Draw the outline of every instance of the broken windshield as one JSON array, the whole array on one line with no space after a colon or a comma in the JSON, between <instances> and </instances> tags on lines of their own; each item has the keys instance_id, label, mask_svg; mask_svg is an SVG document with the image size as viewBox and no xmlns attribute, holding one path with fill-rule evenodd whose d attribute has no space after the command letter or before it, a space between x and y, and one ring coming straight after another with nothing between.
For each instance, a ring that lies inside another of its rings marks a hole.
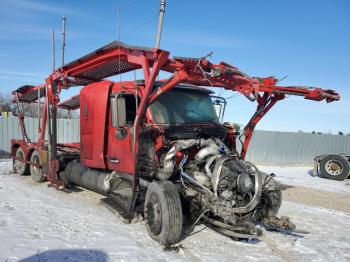
<instances>
[{"instance_id":1,"label":"broken windshield","mask_svg":"<svg viewBox=\"0 0 350 262\"><path fill-rule=\"evenodd\" d=\"M219 124L219 120L208 93L200 91L196 91L185 89L174 89L161 95L150 107L154 121L158 124L185 124L212 123Z\"/></svg>"}]
</instances>

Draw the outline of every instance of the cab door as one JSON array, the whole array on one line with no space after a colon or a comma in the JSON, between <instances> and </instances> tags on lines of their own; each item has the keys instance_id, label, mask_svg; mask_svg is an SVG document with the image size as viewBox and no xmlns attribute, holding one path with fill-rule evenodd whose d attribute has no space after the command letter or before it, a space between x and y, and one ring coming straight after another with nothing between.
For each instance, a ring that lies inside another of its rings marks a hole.
<instances>
[{"instance_id":1,"label":"cab door","mask_svg":"<svg viewBox=\"0 0 350 262\"><path fill-rule=\"evenodd\" d=\"M102 81L100 82L91 84L84 87L80 92L80 147L81 161L85 166L97 168L106 168L104 155L106 150L105 143L107 135L106 131L108 111L107 112L109 94L113 82L109 81Z\"/></svg>"},{"instance_id":2,"label":"cab door","mask_svg":"<svg viewBox=\"0 0 350 262\"><path fill-rule=\"evenodd\" d=\"M109 128L108 133L107 165L109 170L115 170L123 173L127 173L132 174L134 170L133 149L133 126L136 114L136 100L134 94L117 93L110 96ZM125 125L120 126L112 119L116 119L116 115L118 110L120 111L124 108L119 107L124 106L125 113L126 118ZM120 102L117 107L116 102L117 99L126 101L125 102L123 106Z\"/></svg>"}]
</instances>

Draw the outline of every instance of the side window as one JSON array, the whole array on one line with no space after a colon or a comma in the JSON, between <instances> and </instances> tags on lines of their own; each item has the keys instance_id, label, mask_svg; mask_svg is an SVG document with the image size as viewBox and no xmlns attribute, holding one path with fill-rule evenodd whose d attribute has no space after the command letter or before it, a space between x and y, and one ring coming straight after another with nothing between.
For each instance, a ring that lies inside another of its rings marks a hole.
<instances>
[{"instance_id":1,"label":"side window","mask_svg":"<svg viewBox=\"0 0 350 262\"><path fill-rule=\"evenodd\" d=\"M123 96L122 97L125 101L125 107L123 111L125 110L125 117L126 123L129 127L133 126L134 121L136 116L136 100L134 95L130 94L119 94L119 97ZM120 112L121 108L118 108L116 100L117 99L114 95L111 99L111 107L112 115L111 113L112 121L112 126L114 127L118 126L117 123L117 114L116 116L118 109Z\"/></svg>"},{"instance_id":2,"label":"side window","mask_svg":"<svg viewBox=\"0 0 350 262\"><path fill-rule=\"evenodd\" d=\"M125 99L126 107L126 120L128 125L132 126L134 122L136 115L136 100L134 95L124 95Z\"/></svg>"}]
</instances>

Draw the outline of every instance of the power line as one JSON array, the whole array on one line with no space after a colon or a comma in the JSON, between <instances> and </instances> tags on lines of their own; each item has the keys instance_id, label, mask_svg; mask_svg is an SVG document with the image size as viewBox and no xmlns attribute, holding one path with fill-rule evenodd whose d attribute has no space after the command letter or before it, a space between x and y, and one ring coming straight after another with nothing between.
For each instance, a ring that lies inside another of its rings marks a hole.
<instances>
[{"instance_id":1,"label":"power line","mask_svg":"<svg viewBox=\"0 0 350 262\"><path fill-rule=\"evenodd\" d=\"M98 17L95 19L89 21L91 22L86 23L85 26L88 26L100 24L101 22L105 22L109 19L111 15L115 15L115 8L112 8L105 12L103 17ZM138 1L136 0L131 0L123 4L116 7L117 9L124 10L128 9L128 8L133 5Z\"/></svg>"},{"instance_id":2,"label":"power line","mask_svg":"<svg viewBox=\"0 0 350 262\"><path fill-rule=\"evenodd\" d=\"M133 5L138 1L136 0L129 0L129 1L121 5L120 4L118 8L122 9L126 9Z\"/></svg>"},{"instance_id":3,"label":"power line","mask_svg":"<svg viewBox=\"0 0 350 262\"><path fill-rule=\"evenodd\" d=\"M138 25L134 28L129 31L122 36L125 37L138 30L147 24L151 22L156 18L158 17L158 13L156 14L142 23Z\"/></svg>"},{"instance_id":4,"label":"power line","mask_svg":"<svg viewBox=\"0 0 350 262\"><path fill-rule=\"evenodd\" d=\"M234 98L239 96L240 94L241 93L237 93L235 94L234 94L224 99L226 99L226 100Z\"/></svg>"}]
</instances>

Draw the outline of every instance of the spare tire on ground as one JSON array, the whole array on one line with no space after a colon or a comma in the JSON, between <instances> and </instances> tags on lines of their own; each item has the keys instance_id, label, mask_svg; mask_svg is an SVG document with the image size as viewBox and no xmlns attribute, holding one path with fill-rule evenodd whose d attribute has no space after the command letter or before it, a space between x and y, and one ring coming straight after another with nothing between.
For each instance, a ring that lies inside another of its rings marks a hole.
<instances>
[{"instance_id":1,"label":"spare tire on ground","mask_svg":"<svg viewBox=\"0 0 350 262\"><path fill-rule=\"evenodd\" d=\"M330 154L325 157L320 161L320 165L319 165L321 177L329 179L342 181L342 180L346 179L349 175L350 170L350 166L349 162L346 158L341 155L334 154Z\"/></svg>"}]
</instances>

